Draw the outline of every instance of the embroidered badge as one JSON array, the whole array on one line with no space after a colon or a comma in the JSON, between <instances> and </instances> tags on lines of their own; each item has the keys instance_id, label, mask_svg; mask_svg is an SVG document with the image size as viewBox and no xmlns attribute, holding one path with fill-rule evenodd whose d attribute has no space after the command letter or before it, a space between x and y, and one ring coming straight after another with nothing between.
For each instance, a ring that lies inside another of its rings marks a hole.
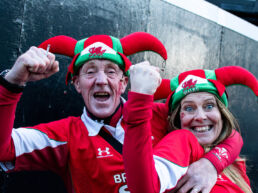
<instances>
[{"instance_id":1,"label":"embroidered badge","mask_svg":"<svg viewBox=\"0 0 258 193\"><path fill-rule=\"evenodd\" d=\"M182 87L184 92L187 90L195 88L195 86L197 82L197 80L193 81L193 79L189 79L189 80L183 83Z\"/></svg>"},{"instance_id":2,"label":"embroidered badge","mask_svg":"<svg viewBox=\"0 0 258 193\"><path fill-rule=\"evenodd\" d=\"M215 147L214 149L216 150L216 154L215 152L216 158L217 156L219 160L223 159L221 158L228 159L228 153L226 149L225 148Z\"/></svg>"},{"instance_id":3,"label":"embroidered badge","mask_svg":"<svg viewBox=\"0 0 258 193\"><path fill-rule=\"evenodd\" d=\"M107 49L103 49L102 51L102 47L93 47L89 49L89 52L92 53L88 56L100 56L104 54L106 50Z\"/></svg>"}]
</instances>

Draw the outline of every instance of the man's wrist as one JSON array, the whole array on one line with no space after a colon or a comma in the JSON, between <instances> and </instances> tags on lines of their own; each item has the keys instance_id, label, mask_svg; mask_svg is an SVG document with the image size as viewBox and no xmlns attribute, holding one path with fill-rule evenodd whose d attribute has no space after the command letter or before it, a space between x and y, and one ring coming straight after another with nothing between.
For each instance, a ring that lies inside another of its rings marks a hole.
<instances>
[{"instance_id":1,"label":"man's wrist","mask_svg":"<svg viewBox=\"0 0 258 193\"><path fill-rule=\"evenodd\" d=\"M19 93L23 91L25 87L26 86L22 86L15 84L14 84L6 80L5 77L10 70L8 69L5 70L0 73L0 84L8 90L15 93Z\"/></svg>"},{"instance_id":2,"label":"man's wrist","mask_svg":"<svg viewBox=\"0 0 258 193\"><path fill-rule=\"evenodd\" d=\"M0 77L1 75L4 79L6 75L10 70L11 69L7 69L3 71L0 73Z\"/></svg>"},{"instance_id":3,"label":"man's wrist","mask_svg":"<svg viewBox=\"0 0 258 193\"><path fill-rule=\"evenodd\" d=\"M213 153L209 152L207 153L202 157L207 160L212 164L215 169L216 169L217 173L218 174L222 172L224 168L223 167L221 162L220 161Z\"/></svg>"}]
</instances>

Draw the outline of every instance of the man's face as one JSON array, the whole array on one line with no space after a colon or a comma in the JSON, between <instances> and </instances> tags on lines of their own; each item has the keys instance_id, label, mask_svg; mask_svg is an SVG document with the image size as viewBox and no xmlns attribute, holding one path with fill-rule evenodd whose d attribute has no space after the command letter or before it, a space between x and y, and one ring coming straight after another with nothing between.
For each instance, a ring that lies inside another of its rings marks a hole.
<instances>
[{"instance_id":1,"label":"man's face","mask_svg":"<svg viewBox=\"0 0 258 193\"><path fill-rule=\"evenodd\" d=\"M82 94L83 99L87 109L95 116L99 118L105 118L113 114L116 109L120 103L120 98L121 94L125 91L127 84L128 78L123 76L122 70L114 63L108 60L93 59L85 63L79 71L79 75L74 77L74 84L76 89L78 93Z\"/></svg>"}]
</instances>

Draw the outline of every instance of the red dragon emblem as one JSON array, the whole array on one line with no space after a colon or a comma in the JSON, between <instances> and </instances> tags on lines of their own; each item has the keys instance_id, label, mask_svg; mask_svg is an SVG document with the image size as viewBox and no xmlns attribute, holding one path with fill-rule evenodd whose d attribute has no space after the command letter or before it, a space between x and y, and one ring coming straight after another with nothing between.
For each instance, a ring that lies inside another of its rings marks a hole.
<instances>
[{"instance_id":1,"label":"red dragon emblem","mask_svg":"<svg viewBox=\"0 0 258 193\"><path fill-rule=\"evenodd\" d=\"M89 52L92 53L88 56L100 56L104 54L106 50L104 49L103 51L101 45L100 47L93 47L89 49Z\"/></svg>"},{"instance_id":2,"label":"red dragon emblem","mask_svg":"<svg viewBox=\"0 0 258 193\"><path fill-rule=\"evenodd\" d=\"M197 80L193 81L193 79L191 79L183 83L182 87L184 90L192 88L194 88L196 84Z\"/></svg>"}]
</instances>

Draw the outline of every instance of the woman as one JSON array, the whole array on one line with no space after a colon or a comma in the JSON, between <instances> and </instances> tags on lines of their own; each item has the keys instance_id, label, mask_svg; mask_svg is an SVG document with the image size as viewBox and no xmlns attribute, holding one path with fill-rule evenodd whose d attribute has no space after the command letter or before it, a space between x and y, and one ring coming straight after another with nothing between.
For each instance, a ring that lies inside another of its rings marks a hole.
<instances>
[{"instance_id":1,"label":"woman","mask_svg":"<svg viewBox=\"0 0 258 193\"><path fill-rule=\"evenodd\" d=\"M182 129L170 133L163 139L152 150L151 143L150 121L152 114L151 110L153 99L150 95L154 93L158 85L160 77L155 70L145 71L141 70L137 71L137 65L130 71L131 77L131 92L128 96L128 100L124 110L124 116L127 128L125 137L123 153L128 186L131 193L140 192L167 192L174 189L180 178L185 175L189 164L199 159L207 151L234 133L237 126L236 121L227 108L228 103L226 94L225 87L234 84L244 84L252 89L258 97L258 84L256 78L249 72L239 67L233 66L220 68L214 71L200 70L195 70L182 73L171 80L170 85L172 93L169 99L170 108L171 112L170 121L173 128L177 127ZM245 172L244 160L236 160L236 162L227 168L228 172L224 170L218 177L217 182L211 192L251 192L250 184ZM138 77L152 77L153 82L149 81L145 87L137 88L143 84L137 83ZM216 156L220 157L227 156L225 149L219 147ZM191 193L200 191L197 186L192 189ZM143 104L140 106L135 106L136 102Z\"/></svg>"}]
</instances>

